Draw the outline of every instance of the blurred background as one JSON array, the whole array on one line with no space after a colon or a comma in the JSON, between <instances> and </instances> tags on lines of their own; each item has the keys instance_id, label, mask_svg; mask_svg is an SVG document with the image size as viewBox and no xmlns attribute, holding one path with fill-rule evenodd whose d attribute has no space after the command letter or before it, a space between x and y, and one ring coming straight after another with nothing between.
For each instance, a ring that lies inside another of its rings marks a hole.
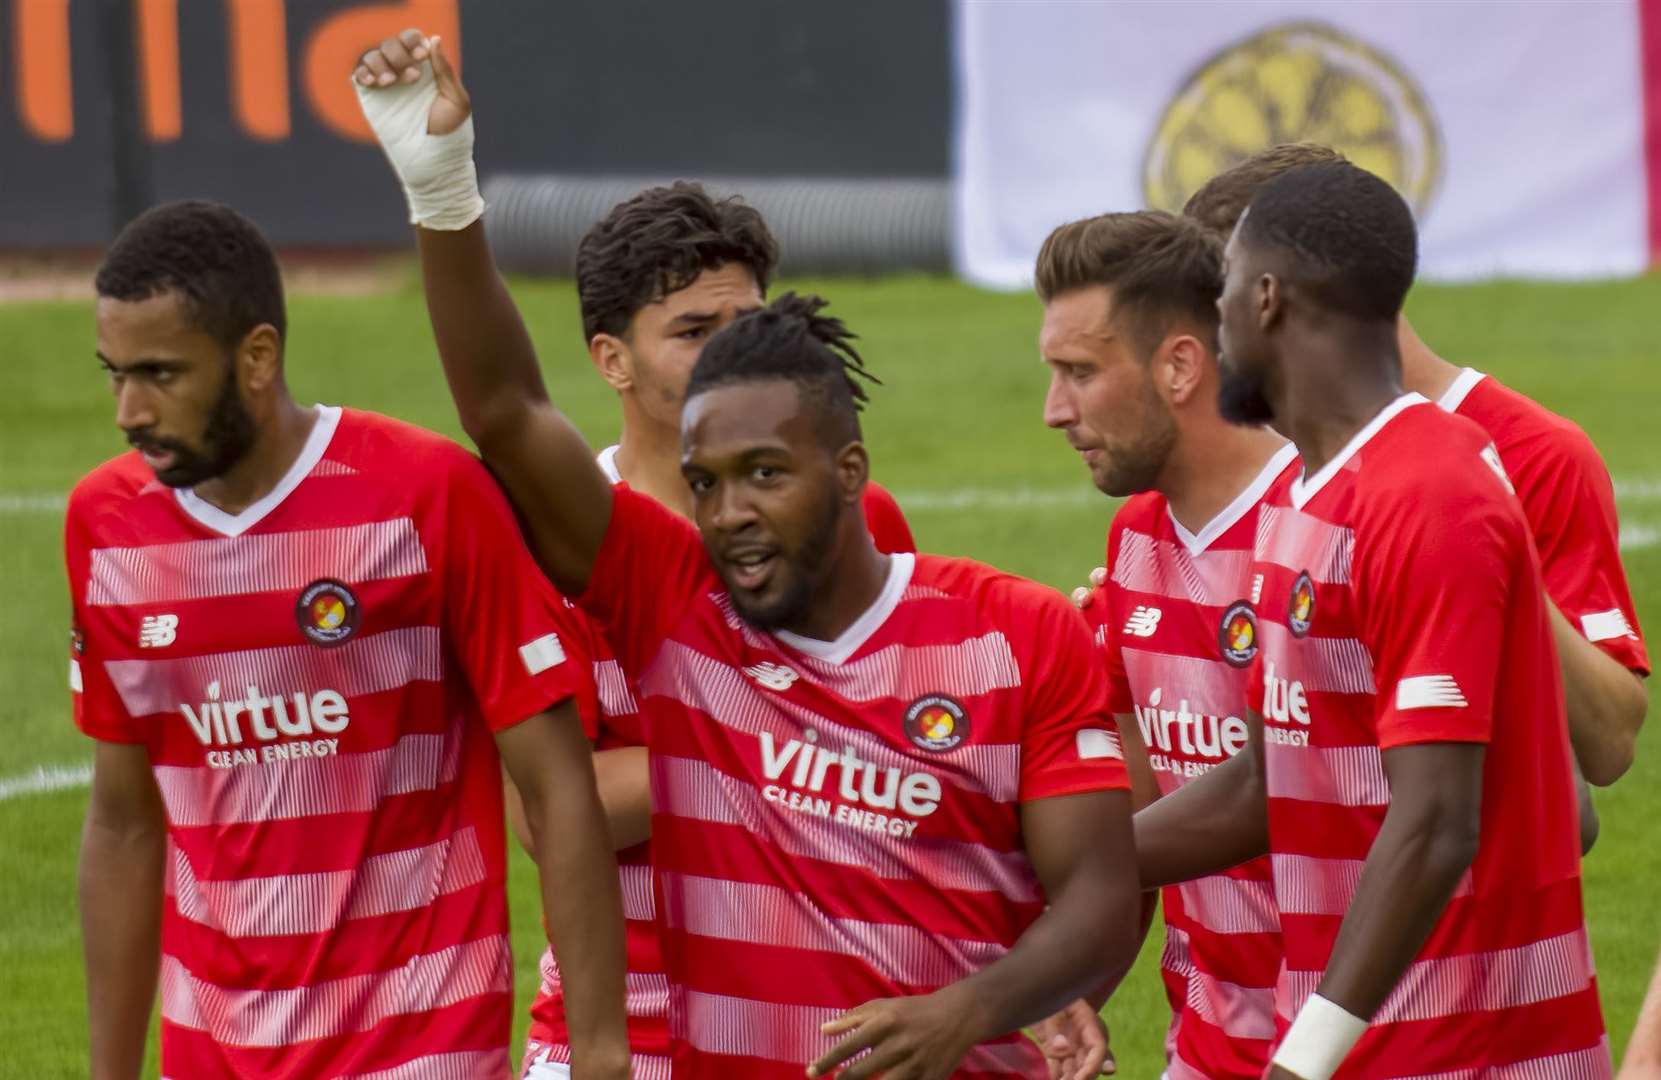
<instances>
[{"instance_id":1,"label":"blurred background","mask_svg":"<svg viewBox=\"0 0 1661 1080\"><path fill-rule=\"evenodd\" d=\"M618 408L583 352L569 262L576 238L611 205L651 181L694 176L755 201L781 238L786 287L821 291L853 328L881 385L864 421L878 479L896 493L926 551L968 555L1067 589L1099 563L1114 503L1097 494L1061 438L1041 425L1040 307L1025 287L1039 242L1062 220L1148 205L1174 210L1213 173L1270 144L1305 139L1330 143L1398 186L1420 217L1425 280L1408 301L1415 327L1443 356L1490 372L1587 429L1612 469L1621 517L1623 555L1644 626L1661 629L1661 470L1654 421L1661 398L1661 279L1649 273L1661 245L1661 0L1153 2L882 0L647 2L643 0L0 0L0 581L0 912L0 1076L84 1076L85 1032L73 881L89 751L69 720L64 671L68 606L60 553L64 495L89 468L124 449L93 353L90 270L119 226L149 204L186 195L223 199L254 218L281 247L291 295L288 377L298 397L382 411L461 437L432 349L399 189L360 119L347 73L364 48L408 25L443 35L474 98L492 241L513 279L555 397L599 447L615 438ZM1604 833L1584 872L1601 991L1617 1053L1631 1028L1661 933L1660 742L1651 723L1632 773L1597 796ZM1158 930L1109 1014L1124 1076L1157 1076L1167 1014L1157 985ZM522 1003L534 988L538 924L531 867L514 862L513 900Z\"/></svg>"}]
</instances>

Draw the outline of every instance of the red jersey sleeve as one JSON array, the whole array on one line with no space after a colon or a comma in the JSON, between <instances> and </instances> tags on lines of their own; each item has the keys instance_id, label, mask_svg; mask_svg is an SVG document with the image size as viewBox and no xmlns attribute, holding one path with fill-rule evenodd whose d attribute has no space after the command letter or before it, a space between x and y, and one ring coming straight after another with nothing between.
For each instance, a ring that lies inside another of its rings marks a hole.
<instances>
[{"instance_id":1,"label":"red jersey sleeve","mask_svg":"<svg viewBox=\"0 0 1661 1080\"><path fill-rule=\"evenodd\" d=\"M1651 670L1619 552L1617 511L1612 481L1594 446L1584 434L1572 429L1555 432L1553 438L1525 448L1524 460L1508 462L1537 546L1547 594L1576 629L1628 669L1647 675Z\"/></svg>"},{"instance_id":2,"label":"red jersey sleeve","mask_svg":"<svg viewBox=\"0 0 1661 1080\"><path fill-rule=\"evenodd\" d=\"M864 491L863 506L868 529L879 552L886 554L903 553L915 553L916 545L907 521L897 502L889 492L874 482L868 482Z\"/></svg>"},{"instance_id":3,"label":"red jersey sleeve","mask_svg":"<svg viewBox=\"0 0 1661 1080\"><path fill-rule=\"evenodd\" d=\"M1130 788L1118 730L1109 708L1101 662L1087 623L1064 597L1052 593L1037 606L1030 669L1022 678L1028 694L1021 749L1020 801L1027 801L1082 792Z\"/></svg>"},{"instance_id":4,"label":"red jersey sleeve","mask_svg":"<svg viewBox=\"0 0 1661 1080\"><path fill-rule=\"evenodd\" d=\"M597 711L591 660L587 653L580 616L545 578L526 547L509 504L484 466L468 455L451 473L441 523L442 624L449 654L456 658L491 730L500 731L573 698L582 712Z\"/></svg>"},{"instance_id":5,"label":"red jersey sleeve","mask_svg":"<svg viewBox=\"0 0 1661 1080\"><path fill-rule=\"evenodd\" d=\"M1478 461L1482 474L1455 465L1447 483L1378 493L1364 501L1365 510L1356 520L1354 575L1362 642L1372 658L1376 695L1375 731L1381 748L1432 742L1489 742L1511 591L1535 576L1524 522L1497 474ZM1254 677L1254 702L1261 693L1261 679Z\"/></svg>"},{"instance_id":6,"label":"red jersey sleeve","mask_svg":"<svg viewBox=\"0 0 1661 1080\"><path fill-rule=\"evenodd\" d=\"M695 526L647 496L621 485L614 488L612 516L589 582L578 603L596 619L625 671L637 677L700 594L719 585Z\"/></svg>"},{"instance_id":7,"label":"red jersey sleeve","mask_svg":"<svg viewBox=\"0 0 1661 1080\"><path fill-rule=\"evenodd\" d=\"M1123 626L1114 619L1114 612L1123 606L1119 601L1119 587L1114 580L1114 567L1121 534L1121 527L1117 515L1109 531L1104 564L1108 575L1102 587L1093 590L1090 601L1083 612L1102 651L1109 707L1114 714L1128 714L1134 711L1133 698L1121 651L1120 630Z\"/></svg>"},{"instance_id":8,"label":"red jersey sleeve","mask_svg":"<svg viewBox=\"0 0 1661 1080\"><path fill-rule=\"evenodd\" d=\"M68 674L75 724L85 735L102 741L135 744L148 742L147 737L126 709L112 681L107 677L104 661L119 656L118 644L111 639L106 619L93 618L86 604L93 542L85 520L86 509L78 496L72 496L66 517L65 551L72 606Z\"/></svg>"}]
</instances>

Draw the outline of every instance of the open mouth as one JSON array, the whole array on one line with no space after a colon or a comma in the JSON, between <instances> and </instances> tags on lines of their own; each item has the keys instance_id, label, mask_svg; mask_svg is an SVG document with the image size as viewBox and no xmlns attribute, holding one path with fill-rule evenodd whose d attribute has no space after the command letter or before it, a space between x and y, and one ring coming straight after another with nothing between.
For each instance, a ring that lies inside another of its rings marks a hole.
<instances>
[{"instance_id":1,"label":"open mouth","mask_svg":"<svg viewBox=\"0 0 1661 1080\"><path fill-rule=\"evenodd\" d=\"M730 556L725 560L729 569L729 579L732 585L747 591L758 591L766 585L771 576L777 557L775 551L753 550Z\"/></svg>"}]
</instances>

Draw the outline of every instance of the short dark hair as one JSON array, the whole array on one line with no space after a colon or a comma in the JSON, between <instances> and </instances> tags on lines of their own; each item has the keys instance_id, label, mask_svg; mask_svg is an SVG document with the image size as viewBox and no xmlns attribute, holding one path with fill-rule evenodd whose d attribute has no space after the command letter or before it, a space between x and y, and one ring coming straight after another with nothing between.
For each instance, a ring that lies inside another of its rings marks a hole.
<instances>
[{"instance_id":1,"label":"short dark hair","mask_svg":"<svg viewBox=\"0 0 1661 1080\"><path fill-rule=\"evenodd\" d=\"M1268 183L1255 195L1239 228L1240 243L1277 249L1291 258L1291 278L1326 307L1362 320L1395 321L1413 282L1417 261L1417 235L1412 213L1401 196L1383 179L1345 161L1294 168Z\"/></svg>"},{"instance_id":2,"label":"short dark hair","mask_svg":"<svg viewBox=\"0 0 1661 1080\"><path fill-rule=\"evenodd\" d=\"M1327 146L1311 142L1280 144L1255 153L1213 177L1203 185L1189 198L1182 211L1184 217L1194 221L1226 240L1257 191L1267 183L1292 169L1308 165L1348 162L1341 153Z\"/></svg>"},{"instance_id":3,"label":"short dark hair","mask_svg":"<svg viewBox=\"0 0 1661 1080\"><path fill-rule=\"evenodd\" d=\"M749 268L764 296L778 261L777 243L759 212L736 196L716 200L697 182L678 181L671 185L649 188L616 206L581 237L576 254L576 274L585 343L601 333L622 336L640 309L690 285L704 271L732 263Z\"/></svg>"},{"instance_id":4,"label":"short dark hair","mask_svg":"<svg viewBox=\"0 0 1661 1080\"><path fill-rule=\"evenodd\" d=\"M167 292L179 292L194 323L228 350L234 348L256 325L271 324L281 340L286 336L286 313L281 273L272 247L254 223L226 205L204 200L180 200L155 206L128 223L108 249L94 279L97 295L124 302L142 301Z\"/></svg>"},{"instance_id":5,"label":"short dark hair","mask_svg":"<svg viewBox=\"0 0 1661 1080\"><path fill-rule=\"evenodd\" d=\"M817 296L801 296L791 291L763 309L741 317L710 338L695 363L686 389L687 400L711 389L732 383L776 379L794 382L805 398L816 402L832 422L825 430L830 438L841 443L861 438L858 413L868 399L863 382L878 383L851 342L855 337L839 318L819 314L828 302Z\"/></svg>"},{"instance_id":6,"label":"short dark hair","mask_svg":"<svg viewBox=\"0 0 1661 1080\"><path fill-rule=\"evenodd\" d=\"M1044 304L1061 293L1088 286L1105 286L1113 290L1114 312L1145 351L1155 348L1177 321L1188 324L1215 349L1217 314L1215 304L1222 287L1221 250L1217 240L1196 224L1160 210L1105 214L1061 225L1047 237L1036 260L1035 281L1037 293Z\"/></svg>"}]
</instances>

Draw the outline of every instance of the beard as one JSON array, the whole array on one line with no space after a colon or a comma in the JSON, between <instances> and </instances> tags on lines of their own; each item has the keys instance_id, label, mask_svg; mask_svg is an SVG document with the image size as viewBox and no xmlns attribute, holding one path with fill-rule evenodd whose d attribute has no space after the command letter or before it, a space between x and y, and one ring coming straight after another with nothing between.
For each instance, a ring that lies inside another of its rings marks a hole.
<instances>
[{"instance_id":1,"label":"beard","mask_svg":"<svg viewBox=\"0 0 1661 1080\"><path fill-rule=\"evenodd\" d=\"M157 479L168 487L189 488L222 475L244 458L252 447L257 432L254 418L240 397L232 364L228 361L221 391L210 411L200 446L194 447L176 439L146 437L141 432L129 436L128 441L136 447L173 451L175 462L156 473Z\"/></svg>"},{"instance_id":2,"label":"beard","mask_svg":"<svg viewBox=\"0 0 1661 1080\"><path fill-rule=\"evenodd\" d=\"M1147 426L1130 442L1121 448L1109 450L1105 453L1104 472L1093 480L1100 491L1111 497L1122 498L1154 489L1176 443L1178 436L1175 420L1149 381L1140 408L1141 415L1147 417Z\"/></svg>"},{"instance_id":3,"label":"beard","mask_svg":"<svg viewBox=\"0 0 1661 1080\"><path fill-rule=\"evenodd\" d=\"M816 598L816 593L829 571L831 554L844 506L834 490L827 493L826 501L805 542L795 553L787 558L787 578L782 591L770 601L755 604L729 585L728 592L740 617L754 628L768 632L796 623L808 614Z\"/></svg>"},{"instance_id":4,"label":"beard","mask_svg":"<svg viewBox=\"0 0 1661 1080\"><path fill-rule=\"evenodd\" d=\"M1219 364L1218 411L1225 421L1244 426L1260 426L1274 420L1274 412L1268 400L1261 379L1227 364Z\"/></svg>"}]
</instances>

